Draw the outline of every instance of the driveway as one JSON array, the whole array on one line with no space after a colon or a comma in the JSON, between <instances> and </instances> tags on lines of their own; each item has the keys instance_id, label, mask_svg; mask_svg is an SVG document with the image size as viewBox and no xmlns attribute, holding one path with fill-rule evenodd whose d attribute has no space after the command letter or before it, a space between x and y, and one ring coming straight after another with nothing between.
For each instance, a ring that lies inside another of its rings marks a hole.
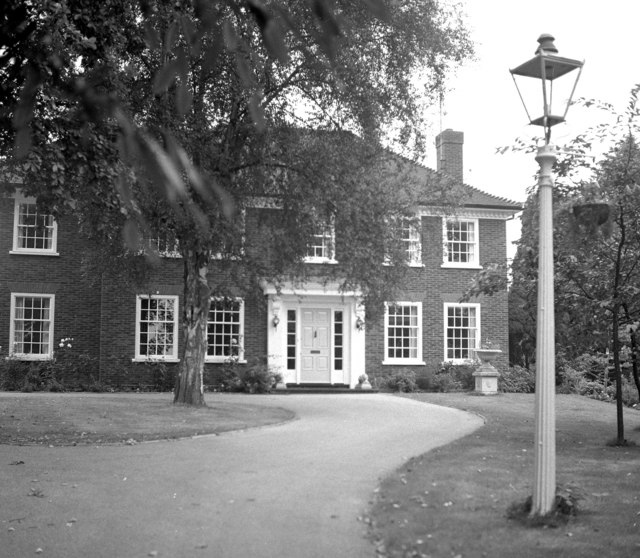
<instances>
[{"instance_id":1,"label":"driveway","mask_svg":"<svg viewBox=\"0 0 640 558\"><path fill-rule=\"evenodd\" d=\"M280 425L198 438L117 446L64 447L0 446L0 557L17 558L38 555L49 558L101 557L110 558L164 557L241 558L325 558L329 557L372 558L376 551L365 538L366 525L356 519L365 513L377 482L408 459L470 433L482 425L482 418L464 412L388 395L319 395L257 395L250 403L288 408L296 413L297 419ZM208 405L215 405L216 399L232 396L207 394Z\"/></svg>"}]
</instances>

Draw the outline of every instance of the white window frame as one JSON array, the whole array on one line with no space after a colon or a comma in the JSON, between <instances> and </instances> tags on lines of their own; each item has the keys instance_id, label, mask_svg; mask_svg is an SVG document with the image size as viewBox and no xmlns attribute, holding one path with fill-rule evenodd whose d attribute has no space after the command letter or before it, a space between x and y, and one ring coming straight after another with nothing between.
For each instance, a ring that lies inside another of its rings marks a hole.
<instances>
[{"instance_id":1,"label":"white window frame","mask_svg":"<svg viewBox=\"0 0 640 558\"><path fill-rule=\"evenodd\" d=\"M444 317L443 321L444 329L444 361L459 364L467 363L475 359L475 350L479 348L481 336L481 305L477 303L444 303ZM449 326L448 322L449 318L449 308L461 309L466 308L475 310L475 342L474 346L467 349L469 353L468 357L458 358L450 357L448 349L449 335L448 334Z\"/></svg>"},{"instance_id":2,"label":"white window frame","mask_svg":"<svg viewBox=\"0 0 640 558\"><path fill-rule=\"evenodd\" d=\"M306 255L304 259L305 263L325 263L336 264L335 253L335 220L332 215L328 220L319 221L312 235L315 243L308 247L309 251L321 248L323 255L319 256L313 255Z\"/></svg>"},{"instance_id":3,"label":"white window frame","mask_svg":"<svg viewBox=\"0 0 640 558\"><path fill-rule=\"evenodd\" d=\"M57 247L57 222L51 215L46 215L51 219L52 223L45 228L51 230L51 248L27 248L20 246L19 239L20 220L21 212L21 207L25 205L31 205L35 206L36 202L35 198L31 197L26 197L18 193L15 197L14 209L13 232L13 240L11 254L47 255L48 256L58 256ZM36 215L41 216L43 215L38 211L36 206Z\"/></svg>"},{"instance_id":4,"label":"white window frame","mask_svg":"<svg viewBox=\"0 0 640 558\"><path fill-rule=\"evenodd\" d=\"M136 295L136 317L135 340L135 353L134 362L145 362L154 361L169 362L178 362L179 322L178 323L179 309L179 297L174 295L159 295ZM163 322L173 324L173 337L174 341L171 353L162 355L149 355L141 353L141 343L140 345L141 326L142 300L150 300L153 299L157 300L164 299L174 301L173 318L173 322Z\"/></svg>"},{"instance_id":5,"label":"white window frame","mask_svg":"<svg viewBox=\"0 0 640 558\"><path fill-rule=\"evenodd\" d=\"M384 328L384 356L383 365L424 365L423 356L422 357L423 333L422 302L398 301L400 302L385 303ZM406 358L400 357L389 357L389 329L390 307L416 307L417 323L415 326L403 326L406 327L415 327L416 331L416 353L415 357L410 357Z\"/></svg>"},{"instance_id":6,"label":"white window frame","mask_svg":"<svg viewBox=\"0 0 640 558\"><path fill-rule=\"evenodd\" d=\"M206 351L205 362L218 363L228 362L233 359L237 359L236 362L242 363L246 363L244 356L244 339L245 317L245 302L241 297L229 298L239 304L238 313L238 319L237 350L235 355L230 350L230 354L224 355L209 355L209 324L214 323L209 321L209 317L207 317L207 347ZM221 302L225 300L224 298L211 297L211 309L213 309L216 302Z\"/></svg>"},{"instance_id":7,"label":"white window frame","mask_svg":"<svg viewBox=\"0 0 640 558\"><path fill-rule=\"evenodd\" d=\"M476 218L443 218L443 262L442 267L459 268L473 268L478 269L482 267L479 264L479 220ZM473 224L473 241L461 241L449 240L449 224L460 224L462 223ZM472 251L472 258L468 261L464 262L456 261L449 261L450 254L449 243L465 244L471 247Z\"/></svg>"},{"instance_id":8,"label":"white window frame","mask_svg":"<svg viewBox=\"0 0 640 558\"><path fill-rule=\"evenodd\" d=\"M20 360L37 361L49 360L53 357L54 345L54 329L55 307L55 294L31 293L19 293L11 293L10 322L10 336L9 353L11 356ZM45 353L31 353L17 352L16 349L17 342L15 337L16 333L16 307L17 299L24 297L49 299L49 308L48 341L48 351Z\"/></svg>"},{"instance_id":9,"label":"white window frame","mask_svg":"<svg viewBox=\"0 0 640 558\"><path fill-rule=\"evenodd\" d=\"M417 216L416 221L407 219L402 219L401 224L401 230L402 240L406 247L405 251L407 255L407 262L409 266L416 267L423 267L422 256L422 236L421 217Z\"/></svg>"}]
</instances>

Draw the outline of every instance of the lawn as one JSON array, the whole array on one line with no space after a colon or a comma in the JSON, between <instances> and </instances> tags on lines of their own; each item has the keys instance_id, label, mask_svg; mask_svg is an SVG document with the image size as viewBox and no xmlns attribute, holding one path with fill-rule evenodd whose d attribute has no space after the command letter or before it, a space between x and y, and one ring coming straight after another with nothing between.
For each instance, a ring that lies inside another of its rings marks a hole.
<instances>
[{"instance_id":1,"label":"lawn","mask_svg":"<svg viewBox=\"0 0 640 558\"><path fill-rule=\"evenodd\" d=\"M129 393L107 394L71 393L32 393L0 392L0 444L80 445L85 444L130 443L160 439L177 438L239 430L283 422L293 418L293 413L285 409L252 404L250 395L236 394L227 401L220 394L210 406L194 408L172 404L173 395L166 393Z\"/></svg>"},{"instance_id":2,"label":"lawn","mask_svg":"<svg viewBox=\"0 0 640 558\"><path fill-rule=\"evenodd\" d=\"M532 491L533 465L534 395L506 394L486 398L469 394L420 394L408 395L418 400L462 409L479 414L485 419L485 426L470 436L411 460L383 481L367 518L379 556L398 557L466 558L485 557L564 557L588 558L640 556L640 446L614 447L608 445L616 436L615 405L572 395L557 395L557 482L563 491L581 497L577 515L554 527L532 527L507 517L509 506L522 504ZM629 408L625 413L626 439L640 444L640 412Z\"/></svg>"}]
</instances>

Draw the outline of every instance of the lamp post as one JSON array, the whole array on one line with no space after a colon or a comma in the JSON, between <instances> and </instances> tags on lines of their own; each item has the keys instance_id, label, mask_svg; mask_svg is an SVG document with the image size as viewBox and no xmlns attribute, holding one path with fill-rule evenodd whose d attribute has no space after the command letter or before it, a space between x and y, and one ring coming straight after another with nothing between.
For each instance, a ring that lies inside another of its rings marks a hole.
<instances>
[{"instance_id":1,"label":"lamp post","mask_svg":"<svg viewBox=\"0 0 640 558\"><path fill-rule=\"evenodd\" d=\"M553 242L553 223L552 194L553 182L552 169L556 159L556 151L550 140L552 126L564 122L583 66L583 62L558 56L553 36L544 33L538 39L539 46L533 58L510 71L530 122L544 128L544 145L538 148L536 159L540 167L538 176L539 232L536 365L535 414L535 463L531 516L545 516L553 510L556 492L555 417L555 344ZM539 94L529 86L539 87L541 82L543 115L531 117L529 108L531 101L524 99L528 89L539 98ZM568 75L575 69L579 70L574 80ZM563 108L558 111L558 101Z\"/></svg>"}]
</instances>

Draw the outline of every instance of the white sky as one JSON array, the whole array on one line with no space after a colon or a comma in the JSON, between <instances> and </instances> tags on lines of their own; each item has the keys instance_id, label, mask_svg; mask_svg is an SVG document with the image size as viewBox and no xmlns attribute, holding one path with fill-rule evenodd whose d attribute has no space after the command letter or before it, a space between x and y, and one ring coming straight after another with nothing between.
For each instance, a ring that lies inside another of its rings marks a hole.
<instances>
[{"instance_id":1,"label":"white sky","mask_svg":"<svg viewBox=\"0 0 640 558\"><path fill-rule=\"evenodd\" d=\"M442 129L450 128L464 132L464 182L493 194L524 203L526 189L535 182L534 176L538 166L533 156L519 153L495 154L496 147L510 145L515 138L540 136L540 127L529 126L525 112L508 70L533 57L538 44L536 39L543 33L553 34L560 56L586 61L574 98L592 98L611 103L620 111L626 106L631 88L640 81L640 0L528 0L460 0L467 15L466 20L476 46L476 61L465 64L449 82L451 90L445 97L442 116L435 111L432 119L434 136ZM552 128L552 143L562 144L590 125L603 119L601 113L575 107L569 110L566 123ZM516 240L520 235L519 221L508 224L509 242ZM425 162L432 168L436 167L434 146ZM511 258L515 251L510 247L508 253Z\"/></svg>"}]
</instances>

